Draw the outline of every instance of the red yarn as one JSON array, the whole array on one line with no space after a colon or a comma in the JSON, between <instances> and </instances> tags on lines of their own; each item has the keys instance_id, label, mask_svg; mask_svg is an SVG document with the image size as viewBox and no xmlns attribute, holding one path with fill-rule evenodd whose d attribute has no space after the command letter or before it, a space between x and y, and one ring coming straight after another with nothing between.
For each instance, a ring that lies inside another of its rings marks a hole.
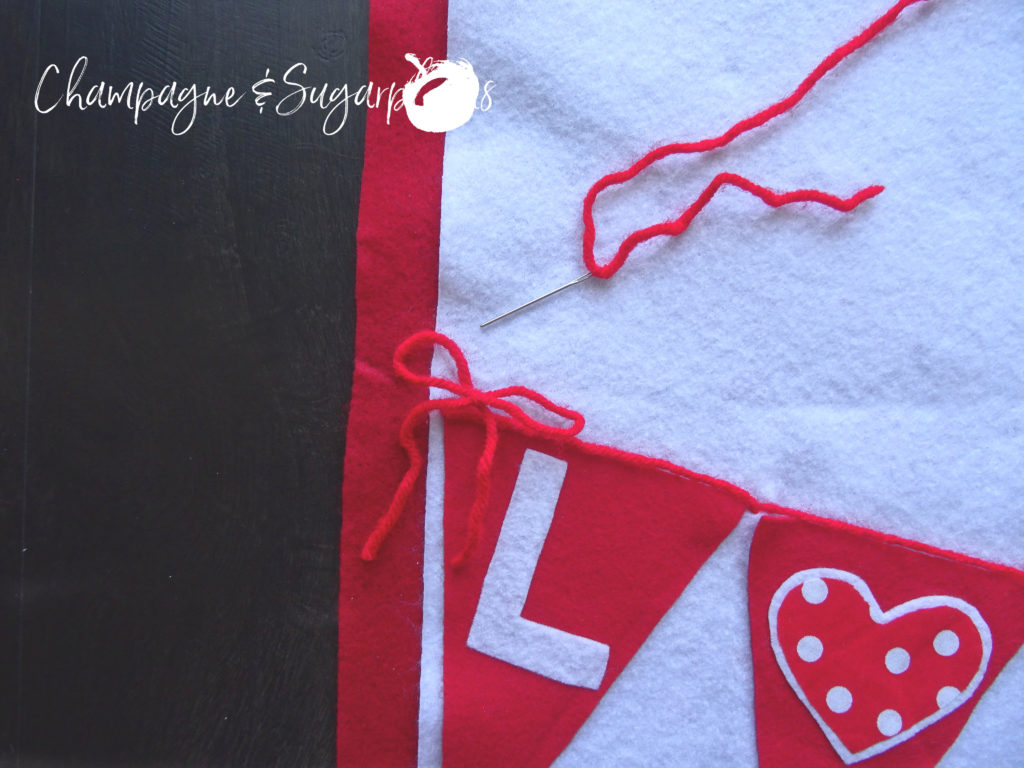
<instances>
[{"instance_id":1,"label":"red yarn","mask_svg":"<svg viewBox=\"0 0 1024 768\"><path fill-rule=\"evenodd\" d=\"M485 392L474 387L466 358L456 343L441 333L424 331L412 335L399 346L394 355L394 367L399 376L410 383L444 389L457 397L424 401L409 411L400 428L400 441L409 458L409 466L386 512L381 518L363 548L363 560L374 560L380 547L398 520L421 472L424 460L414 433L423 416L433 411L449 414L465 411L483 421L485 428L485 443L476 467L476 494L470 511L467 538L463 551L452 561L455 566L463 563L476 545L490 493L491 473L498 437L498 419L513 424L524 434L559 439L571 439L583 429L584 417L577 412L557 405L533 390L518 385ZM456 363L457 381L415 373L408 368L406 360L415 349L425 343L442 346ZM532 418L519 407L504 398L523 397L547 411L570 421L571 425L564 427L551 426Z\"/></svg>"},{"instance_id":2,"label":"red yarn","mask_svg":"<svg viewBox=\"0 0 1024 768\"><path fill-rule=\"evenodd\" d=\"M1023 572L1009 566L991 563L954 552L759 500L746 490L723 479L696 472L666 460L631 453L609 446L585 442L577 437L586 422L580 413L552 402L532 389L514 386L487 391L474 388L466 358L456 343L446 336L434 331L423 331L412 335L398 347L394 357L395 370L401 378L412 384L441 388L453 393L455 397L424 401L410 410L401 427L400 440L409 457L409 466L386 513L381 517L363 548L362 556L367 562L375 559L384 541L399 519L409 496L422 471L424 460L412 432L430 411L481 419L485 427L485 440L475 471L476 493L468 517L466 542L462 551L450 562L455 568L465 563L478 542L489 497L493 464L497 448L499 426L527 435L547 438L563 445L569 445L593 455L608 457L634 466L666 471L714 488L742 504L750 511L807 519L946 558L1022 576ZM457 381L416 373L406 366L406 357L424 343L441 346L449 353L456 365ZM569 420L572 424L562 427L546 424L533 418L516 405L507 401L507 397L523 397L558 417Z\"/></svg>"},{"instance_id":3,"label":"red yarn","mask_svg":"<svg viewBox=\"0 0 1024 768\"><path fill-rule=\"evenodd\" d=\"M741 135L766 123L794 107L822 77L846 57L866 44L891 24L906 7L926 0L901 0L858 35L831 53L809 74L789 96L734 125L718 137L692 142L667 144L653 149L627 169L604 176L591 187L584 199L583 212L583 259L589 272L595 276L606 279L616 273L638 245L657 236L677 236L686 230L694 218L706 205L723 184L731 184L756 195L766 203L774 207L796 202L815 202L846 212L884 190L881 186L870 186L845 199L813 189L781 193L775 193L740 176L728 173L719 174L678 218L650 226L633 232L622 241L613 257L603 265L597 264L594 253L596 232L593 217L593 209L597 196L607 188L629 181L655 162L670 155L707 152L725 146Z\"/></svg>"}]
</instances>

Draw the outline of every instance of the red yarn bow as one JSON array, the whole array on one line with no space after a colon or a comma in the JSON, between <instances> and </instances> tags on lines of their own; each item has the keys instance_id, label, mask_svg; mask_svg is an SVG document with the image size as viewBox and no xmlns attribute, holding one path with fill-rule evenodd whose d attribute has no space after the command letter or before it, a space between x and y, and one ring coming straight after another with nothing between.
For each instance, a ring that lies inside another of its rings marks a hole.
<instances>
[{"instance_id":1,"label":"red yarn bow","mask_svg":"<svg viewBox=\"0 0 1024 768\"><path fill-rule=\"evenodd\" d=\"M456 397L426 400L411 409L402 423L399 434L400 442L409 457L409 466L385 514L381 518L362 549L362 559L369 561L375 559L382 544L397 522L422 471L424 458L413 432L426 415L435 410L445 414L467 411L482 421L485 428L485 444L476 465L476 494L470 510L466 542L460 554L451 563L457 567L465 562L477 544L490 492L492 467L497 446L499 420L509 423L520 432L534 436L567 438L577 435L583 428L585 421L580 413L558 405L531 389L521 386L513 386L487 391L476 388L473 384L467 360L458 345L446 335L432 331L423 331L410 336L396 350L393 363L397 375L409 383L444 389ZM413 372L406 363L408 356L426 344L442 346L456 363L457 381ZM554 415L569 420L572 424L562 427L546 424L532 417L514 403L507 401L508 397L522 397Z\"/></svg>"}]
</instances>

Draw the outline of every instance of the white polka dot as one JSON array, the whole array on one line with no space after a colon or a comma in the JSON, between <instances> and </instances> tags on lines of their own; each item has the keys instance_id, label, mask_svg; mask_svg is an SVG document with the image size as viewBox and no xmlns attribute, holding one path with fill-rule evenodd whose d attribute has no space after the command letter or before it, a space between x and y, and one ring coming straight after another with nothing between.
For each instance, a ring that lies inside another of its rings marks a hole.
<instances>
[{"instance_id":1,"label":"white polka dot","mask_svg":"<svg viewBox=\"0 0 1024 768\"><path fill-rule=\"evenodd\" d=\"M847 712L852 706L852 694L848 689L842 686L837 686L830 689L826 695L826 703L830 710L835 713L840 714Z\"/></svg>"},{"instance_id":2,"label":"white polka dot","mask_svg":"<svg viewBox=\"0 0 1024 768\"><path fill-rule=\"evenodd\" d=\"M797 644L797 654L804 662L814 662L821 658L823 651L823 645L820 639L814 636L807 635L801 638Z\"/></svg>"},{"instance_id":3,"label":"white polka dot","mask_svg":"<svg viewBox=\"0 0 1024 768\"><path fill-rule=\"evenodd\" d=\"M951 686L943 686L938 692L936 698L937 705L941 709L946 707L952 703L960 694L960 690L955 687Z\"/></svg>"},{"instance_id":4,"label":"white polka dot","mask_svg":"<svg viewBox=\"0 0 1024 768\"><path fill-rule=\"evenodd\" d=\"M939 655L948 657L953 655L958 651L960 644L959 638L955 632L947 629L939 632L935 637L933 642L933 646L935 650Z\"/></svg>"},{"instance_id":5,"label":"white polka dot","mask_svg":"<svg viewBox=\"0 0 1024 768\"><path fill-rule=\"evenodd\" d=\"M801 587L801 591L804 598L808 603L815 604L820 604L827 598L828 592L828 588L825 582L819 578L811 578L804 582Z\"/></svg>"},{"instance_id":6,"label":"white polka dot","mask_svg":"<svg viewBox=\"0 0 1024 768\"><path fill-rule=\"evenodd\" d=\"M889 672L893 674L903 674L909 667L911 659L910 654L904 649L900 647L894 647L887 652L885 658L885 665Z\"/></svg>"},{"instance_id":7,"label":"white polka dot","mask_svg":"<svg viewBox=\"0 0 1024 768\"><path fill-rule=\"evenodd\" d=\"M877 719L877 727L880 733L888 737L893 736L901 731L903 726L901 717L899 713L892 709L888 709L881 712Z\"/></svg>"}]
</instances>

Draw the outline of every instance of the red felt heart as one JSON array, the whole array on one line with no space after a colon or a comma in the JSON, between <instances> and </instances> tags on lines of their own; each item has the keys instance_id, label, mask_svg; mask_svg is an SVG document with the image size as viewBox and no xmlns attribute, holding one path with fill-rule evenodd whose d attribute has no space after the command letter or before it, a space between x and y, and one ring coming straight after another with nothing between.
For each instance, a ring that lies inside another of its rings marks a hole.
<instances>
[{"instance_id":1,"label":"red felt heart","mask_svg":"<svg viewBox=\"0 0 1024 768\"><path fill-rule=\"evenodd\" d=\"M774 594L768 611L772 649L786 680L806 706L844 762L850 764L869 758L905 741L955 710L975 693L987 669L993 643L989 627L975 607L956 597L931 595L914 599L883 612L864 580L844 570L822 568L799 571L787 579Z\"/></svg>"}]
</instances>

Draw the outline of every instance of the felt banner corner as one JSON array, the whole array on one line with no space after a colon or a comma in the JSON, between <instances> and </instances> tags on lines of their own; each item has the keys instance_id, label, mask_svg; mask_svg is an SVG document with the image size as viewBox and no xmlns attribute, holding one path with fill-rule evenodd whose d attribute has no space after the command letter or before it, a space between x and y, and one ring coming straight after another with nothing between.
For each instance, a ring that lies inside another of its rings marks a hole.
<instances>
[{"instance_id":1,"label":"felt banner corner","mask_svg":"<svg viewBox=\"0 0 1024 768\"><path fill-rule=\"evenodd\" d=\"M749 608L755 675L755 710L759 756L762 766L838 766L864 763L888 768L934 766L954 743L981 697L1024 642L1024 573L1001 566L985 563L825 520L766 514L756 530L751 548L748 575Z\"/></svg>"}]
</instances>

